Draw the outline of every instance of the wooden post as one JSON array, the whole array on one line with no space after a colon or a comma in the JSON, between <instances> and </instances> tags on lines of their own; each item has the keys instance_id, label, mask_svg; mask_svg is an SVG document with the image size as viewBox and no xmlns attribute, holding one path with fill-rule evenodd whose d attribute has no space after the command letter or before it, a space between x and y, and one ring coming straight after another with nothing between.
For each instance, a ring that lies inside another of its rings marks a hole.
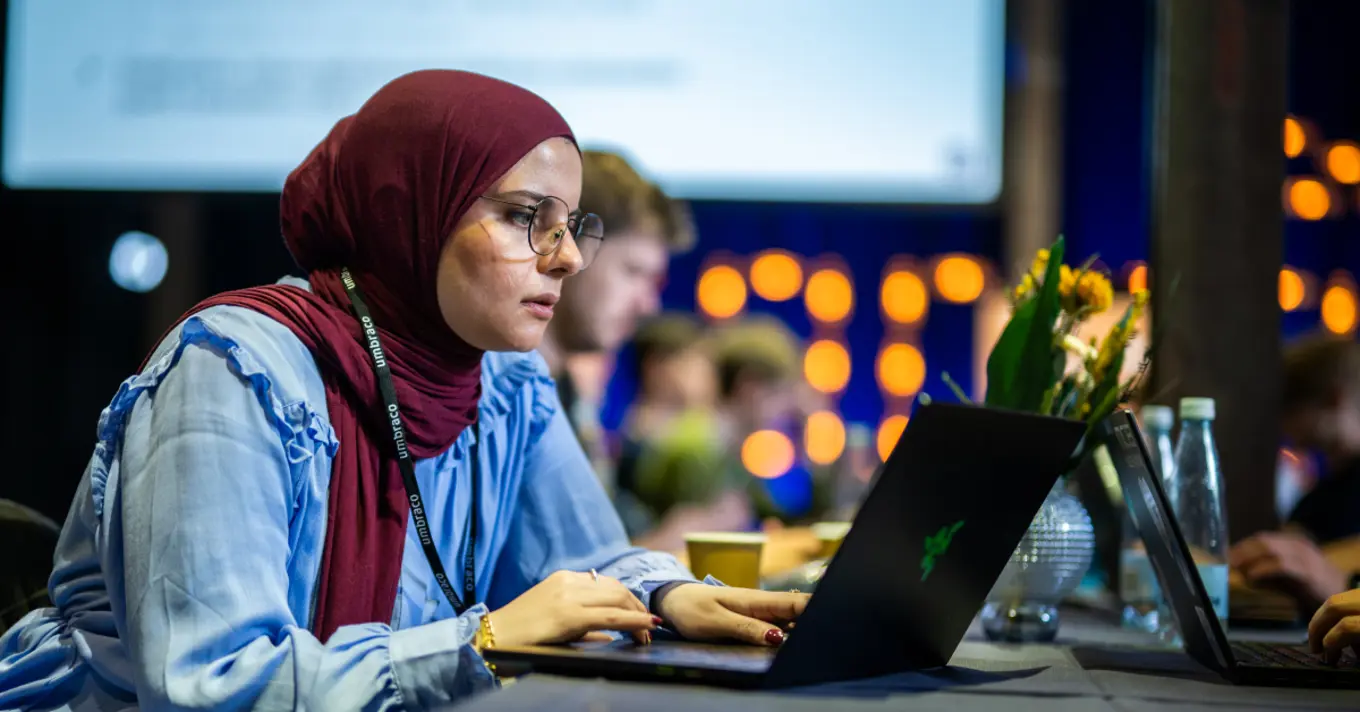
<instances>
[{"instance_id":1,"label":"wooden post","mask_svg":"<svg viewBox=\"0 0 1360 712\"><path fill-rule=\"evenodd\" d=\"M1282 262L1282 123L1285 115L1287 0L1158 0L1153 77L1152 235L1150 272L1155 322L1165 329L1147 393L1154 401L1175 405L1182 395L1210 396L1217 400L1216 435L1224 472L1230 536L1234 540L1278 524L1274 504L1281 370L1281 344L1278 275ZM1180 284L1173 295L1170 287L1177 276Z\"/></svg>"},{"instance_id":2,"label":"wooden post","mask_svg":"<svg viewBox=\"0 0 1360 712\"><path fill-rule=\"evenodd\" d=\"M1005 248L1003 254L1005 276L1009 283L1015 281L1029 269L1035 252L1053 242L1060 230L1062 174L1062 20L1065 0L1012 0L1008 5L1008 34L1016 50L1018 80L1008 87L1006 103L1004 206L1006 218Z\"/></svg>"}]
</instances>

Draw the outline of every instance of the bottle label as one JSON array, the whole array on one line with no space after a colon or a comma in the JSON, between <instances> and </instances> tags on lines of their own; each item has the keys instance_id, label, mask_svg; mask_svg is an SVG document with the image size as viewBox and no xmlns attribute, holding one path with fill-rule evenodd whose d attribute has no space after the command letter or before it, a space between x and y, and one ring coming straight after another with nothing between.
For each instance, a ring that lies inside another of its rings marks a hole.
<instances>
[{"instance_id":1,"label":"bottle label","mask_svg":"<svg viewBox=\"0 0 1360 712\"><path fill-rule=\"evenodd\" d=\"M1228 620L1229 613L1228 598L1229 583L1228 567L1224 564L1198 564L1196 567L1212 605L1216 616L1222 621Z\"/></svg>"},{"instance_id":2,"label":"bottle label","mask_svg":"<svg viewBox=\"0 0 1360 712\"><path fill-rule=\"evenodd\" d=\"M1120 598L1126 604L1136 604L1154 602L1159 599L1159 587L1153 570L1146 552L1140 549L1128 548L1121 553L1120 572Z\"/></svg>"}]
</instances>

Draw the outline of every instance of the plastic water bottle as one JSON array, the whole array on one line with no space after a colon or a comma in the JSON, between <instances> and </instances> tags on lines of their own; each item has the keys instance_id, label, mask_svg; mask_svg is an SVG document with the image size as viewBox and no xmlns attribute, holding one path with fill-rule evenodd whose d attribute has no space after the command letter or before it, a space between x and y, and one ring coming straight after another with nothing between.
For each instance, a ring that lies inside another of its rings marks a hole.
<instances>
[{"instance_id":1,"label":"plastic water bottle","mask_svg":"<svg viewBox=\"0 0 1360 712\"><path fill-rule=\"evenodd\" d=\"M1160 594L1157 580L1127 504L1123 518L1123 541L1120 564L1120 597L1123 604L1122 621L1125 627L1155 634L1162 628L1159 610ZM1168 488L1174 471L1174 455L1171 434L1175 420L1174 411L1168 406L1148 405L1141 409L1141 419L1153 454L1156 473Z\"/></svg>"},{"instance_id":2,"label":"plastic water bottle","mask_svg":"<svg viewBox=\"0 0 1360 712\"><path fill-rule=\"evenodd\" d=\"M1181 428L1175 450L1175 474L1170 492L1175 515L1193 555L1197 569L1220 623L1226 627L1229 609L1228 603L1227 526L1223 496L1223 484L1219 458L1212 432L1212 424L1215 418L1215 401L1209 398L1183 398L1180 403Z\"/></svg>"}]
</instances>

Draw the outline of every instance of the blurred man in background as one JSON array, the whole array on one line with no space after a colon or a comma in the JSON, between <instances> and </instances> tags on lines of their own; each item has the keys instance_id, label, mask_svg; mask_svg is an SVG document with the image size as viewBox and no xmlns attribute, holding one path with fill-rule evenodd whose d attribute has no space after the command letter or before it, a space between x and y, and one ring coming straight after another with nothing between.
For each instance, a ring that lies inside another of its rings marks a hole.
<instances>
[{"instance_id":1,"label":"blurred man in background","mask_svg":"<svg viewBox=\"0 0 1360 712\"><path fill-rule=\"evenodd\" d=\"M621 155L589 149L583 153L583 189L580 209L600 215L606 230L605 245L589 268L563 283L562 294L540 349L557 383L563 407L608 493L614 494L613 473L597 414L609 370L608 358L634 334L640 320L657 312L671 254L691 249L695 233L687 205L669 198L659 186L640 175Z\"/></svg>"},{"instance_id":2,"label":"blurred man in background","mask_svg":"<svg viewBox=\"0 0 1360 712\"><path fill-rule=\"evenodd\" d=\"M677 315L649 323L639 335L642 394L629 417L628 446L621 462L619 504L635 541L641 545L682 553L685 532L747 530L759 525L769 535L760 564L765 573L783 572L814 557L820 545L808 529L784 529L787 516L769 498L762 482L747 472L740 456L743 444L751 433L771 428L796 434L813 405L801 376L802 345L796 335L778 319L762 315L746 316L720 326L704 337L697 321ZM815 520L829 500L830 488L818 486L807 518ZM674 382L683 379L688 383L677 389Z\"/></svg>"},{"instance_id":3,"label":"blurred man in background","mask_svg":"<svg viewBox=\"0 0 1360 712\"><path fill-rule=\"evenodd\" d=\"M1350 340L1329 335L1306 338L1286 349L1282 424L1283 436L1296 447L1316 452L1323 457L1325 474L1312 490L1299 500L1281 531L1258 534L1241 542L1230 551L1231 566L1251 585L1280 589L1296 597L1303 606L1313 608L1335 594L1360 585L1355 574L1360 573L1360 345Z\"/></svg>"},{"instance_id":4,"label":"blurred man in background","mask_svg":"<svg viewBox=\"0 0 1360 712\"><path fill-rule=\"evenodd\" d=\"M724 440L733 459L739 462L742 445L751 434L763 430L776 430L793 436L796 441L811 413L826 406L821 397L811 389L802 377L803 343L788 326L775 317L754 315L718 330L714 337L714 356L718 371L719 409ZM832 479L826 468L813 468L813 499L808 510L795 518L780 510L770 499L759 481L752 481L750 491L755 514L767 528L794 520L815 521L831 509L834 492Z\"/></svg>"},{"instance_id":5,"label":"blurred man in background","mask_svg":"<svg viewBox=\"0 0 1360 712\"><path fill-rule=\"evenodd\" d=\"M705 325L694 315L683 312L673 312L654 317L643 324L632 341L635 371L637 375L637 392L630 406L623 429L629 437L641 439L653 436L666 427L678 414L695 409L712 410L716 405L718 388L716 368Z\"/></svg>"},{"instance_id":6,"label":"blurred man in background","mask_svg":"<svg viewBox=\"0 0 1360 712\"><path fill-rule=\"evenodd\" d=\"M717 375L706 325L689 313L671 313L652 318L642 325L632 342L638 388L623 424L615 504L629 534L640 547L677 551L683 547L685 532L748 529L754 521L749 500L742 488L747 478L733 471L727 459L716 408Z\"/></svg>"}]
</instances>

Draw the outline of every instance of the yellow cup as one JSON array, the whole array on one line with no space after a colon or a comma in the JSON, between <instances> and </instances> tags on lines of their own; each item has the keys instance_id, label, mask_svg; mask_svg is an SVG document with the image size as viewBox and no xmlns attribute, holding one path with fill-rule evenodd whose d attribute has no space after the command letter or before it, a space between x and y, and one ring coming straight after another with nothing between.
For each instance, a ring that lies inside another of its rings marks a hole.
<instances>
[{"instance_id":1,"label":"yellow cup","mask_svg":"<svg viewBox=\"0 0 1360 712\"><path fill-rule=\"evenodd\" d=\"M757 533L716 532L696 532L685 535L690 568L699 579L710 575L731 587L759 588L760 557L767 536Z\"/></svg>"},{"instance_id":2,"label":"yellow cup","mask_svg":"<svg viewBox=\"0 0 1360 712\"><path fill-rule=\"evenodd\" d=\"M812 525L812 531L817 537L821 545L818 557L827 560L834 556L851 527L850 522L819 522Z\"/></svg>"}]
</instances>

